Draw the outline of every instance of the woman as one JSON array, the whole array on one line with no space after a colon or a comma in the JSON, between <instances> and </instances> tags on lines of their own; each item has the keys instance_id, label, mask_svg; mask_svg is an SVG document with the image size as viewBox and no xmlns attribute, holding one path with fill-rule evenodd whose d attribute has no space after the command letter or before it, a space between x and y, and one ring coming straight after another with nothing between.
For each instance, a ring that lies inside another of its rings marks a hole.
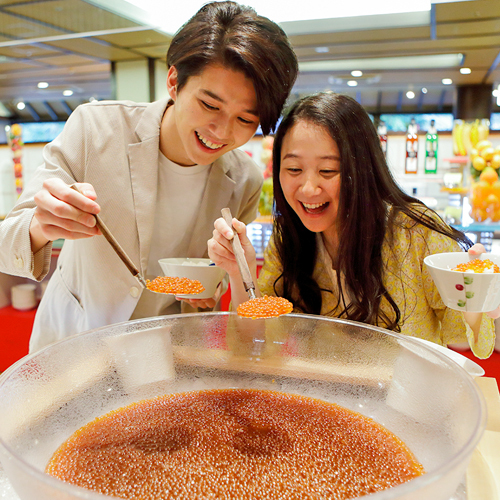
<instances>
[{"instance_id":1,"label":"woman","mask_svg":"<svg viewBox=\"0 0 500 500\"><path fill-rule=\"evenodd\" d=\"M249 141L260 124L265 135L274 128L297 75L297 59L282 29L273 22L234 2L206 3L174 36L167 54L169 99L146 104L109 101L82 105L71 115L61 135L44 149L44 164L39 168L15 207L0 227L0 271L41 281L49 271L52 241L63 237L65 242L54 271L38 309L30 342L30 351L75 333L126 320L181 312L180 303L172 296L154 294L143 290L95 226L94 214L101 212L102 219L144 276L154 277L162 273L157 259L167 257L205 257L211 224L224 206L230 206L236 216L248 224L255 218L263 179L260 171L247 154L237 148ZM216 302L210 299L196 302L201 307L213 307ZM69 187L77 182L82 195Z\"/></svg>"},{"instance_id":2,"label":"woman","mask_svg":"<svg viewBox=\"0 0 500 500\"><path fill-rule=\"evenodd\" d=\"M282 122L275 137L273 155L273 175L275 202L275 218L273 236L265 254L265 261L258 282L262 294L283 296L292 302L296 312L327 315L363 322L436 342L443 345L467 340L478 357L489 357L494 345L493 320L488 315L458 312L445 307L423 261L426 255L469 248L472 244L464 234L447 225L421 202L405 194L395 182L386 163L375 129L368 115L356 101L346 96L332 93L318 93L296 102ZM221 218L215 224L214 236L209 242L209 254L216 264L226 269L230 275L233 304L237 305L248 298L241 285L229 242L232 233ZM245 234L245 225L235 220L235 225L255 277L255 252ZM475 253L485 250L477 246L470 251Z\"/></svg>"}]
</instances>

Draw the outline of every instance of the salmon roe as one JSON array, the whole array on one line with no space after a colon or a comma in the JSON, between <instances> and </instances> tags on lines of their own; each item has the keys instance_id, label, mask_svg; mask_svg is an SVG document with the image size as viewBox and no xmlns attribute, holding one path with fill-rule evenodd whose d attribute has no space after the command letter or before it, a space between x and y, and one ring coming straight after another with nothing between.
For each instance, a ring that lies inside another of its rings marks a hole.
<instances>
[{"instance_id":1,"label":"salmon roe","mask_svg":"<svg viewBox=\"0 0 500 500\"><path fill-rule=\"evenodd\" d=\"M283 297L269 296L265 295L261 297L249 300L241 304L237 308L237 313L239 316L251 318L255 319L260 318L275 317L292 312L293 308L293 304Z\"/></svg>"},{"instance_id":2,"label":"salmon roe","mask_svg":"<svg viewBox=\"0 0 500 500\"><path fill-rule=\"evenodd\" d=\"M474 259L466 263L461 263L451 270L456 271L464 272L469 271L473 271L476 273L483 273L487 270L492 270L493 273L500 273L500 269L498 265L494 264L491 260L487 259Z\"/></svg>"},{"instance_id":3,"label":"salmon roe","mask_svg":"<svg viewBox=\"0 0 500 500\"><path fill-rule=\"evenodd\" d=\"M151 281L146 279L147 288L152 291L161 293L178 295L183 294L198 294L204 291L205 289L200 281L181 277L174 277L160 276Z\"/></svg>"},{"instance_id":4,"label":"salmon roe","mask_svg":"<svg viewBox=\"0 0 500 500\"><path fill-rule=\"evenodd\" d=\"M172 394L138 402L107 414L89 423L74 434L56 451L46 468L47 473L69 483L110 496L133 500L184 499L285 500L347 500L390 488L422 475L426 471L402 440L374 420L336 404L304 396L274 391L243 389L213 389Z\"/></svg>"}]
</instances>

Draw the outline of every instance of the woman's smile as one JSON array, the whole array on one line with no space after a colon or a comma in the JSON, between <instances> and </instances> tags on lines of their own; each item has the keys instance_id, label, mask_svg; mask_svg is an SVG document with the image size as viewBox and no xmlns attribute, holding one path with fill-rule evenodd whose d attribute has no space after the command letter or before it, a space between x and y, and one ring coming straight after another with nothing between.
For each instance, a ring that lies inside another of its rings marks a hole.
<instances>
[{"instance_id":1,"label":"woman's smile","mask_svg":"<svg viewBox=\"0 0 500 500\"><path fill-rule=\"evenodd\" d=\"M313 203L315 204L310 203L300 202L307 213L315 215L317 214L321 214L324 210L326 210L329 204L329 202L319 203Z\"/></svg>"}]
</instances>

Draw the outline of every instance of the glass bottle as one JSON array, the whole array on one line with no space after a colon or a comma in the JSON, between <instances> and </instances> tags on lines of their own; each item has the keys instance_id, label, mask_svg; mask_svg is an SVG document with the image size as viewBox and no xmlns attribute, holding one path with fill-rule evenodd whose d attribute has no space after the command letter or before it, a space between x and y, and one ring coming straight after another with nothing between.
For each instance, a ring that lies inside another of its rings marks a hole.
<instances>
[{"instance_id":1,"label":"glass bottle","mask_svg":"<svg viewBox=\"0 0 500 500\"><path fill-rule=\"evenodd\" d=\"M431 120L429 129L426 136L426 150L425 165L424 169L425 173L437 173L437 165L438 143L438 135L437 130L435 127L435 120Z\"/></svg>"},{"instance_id":2,"label":"glass bottle","mask_svg":"<svg viewBox=\"0 0 500 500\"><path fill-rule=\"evenodd\" d=\"M418 128L416 122L414 118L412 118L409 125L408 125L406 141L406 152L405 173L410 174L416 174L417 172L418 139L417 132Z\"/></svg>"}]
</instances>

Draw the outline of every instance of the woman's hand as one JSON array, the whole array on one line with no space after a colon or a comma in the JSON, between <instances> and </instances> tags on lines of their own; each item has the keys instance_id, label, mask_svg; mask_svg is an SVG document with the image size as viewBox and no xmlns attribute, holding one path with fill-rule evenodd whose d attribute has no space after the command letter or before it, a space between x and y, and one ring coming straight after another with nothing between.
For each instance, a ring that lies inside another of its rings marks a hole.
<instances>
[{"instance_id":1,"label":"woman's hand","mask_svg":"<svg viewBox=\"0 0 500 500\"><path fill-rule=\"evenodd\" d=\"M227 224L223 218L220 218L215 221L214 226L213 237L207 242L209 257L217 266L225 270L228 274L230 279L231 295L231 301L235 310L239 304L248 300L248 293L245 288L232 247L233 230ZM257 277L256 252L246 234L246 225L233 217L232 224L236 231L241 243L253 281L256 287L255 292L257 297L261 296L257 284Z\"/></svg>"},{"instance_id":2,"label":"woman's hand","mask_svg":"<svg viewBox=\"0 0 500 500\"><path fill-rule=\"evenodd\" d=\"M53 241L60 238L72 240L91 237L102 233L97 229L94 215L100 212L100 206L95 202L96 194L92 185L87 183L78 183L77 185L83 194L78 193L60 179L54 178L45 181L42 189L33 197L37 206L30 228L30 233L32 245L32 251L35 253L49 241Z\"/></svg>"},{"instance_id":3,"label":"woman's hand","mask_svg":"<svg viewBox=\"0 0 500 500\"><path fill-rule=\"evenodd\" d=\"M209 257L217 266L225 270L230 277L240 277L239 270L235 256L232 247L233 230L227 224L223 218L220 218L215 221L214 226L213 237L207 242ZM246 225L233 217L233 226L237 233L241 243L250 270L256 268L256 252L246 234Z\"/></svg>"},{"instance_id":4,"label":"woman's hand","mask_svg":"<svg viewBox=\"0 0 500 500\"><path fill-rule=\"evenodd\" d=\"M482 253L486 253L485 247L481 244L479 243L475 243L468 251L469 255L472 256L478 256L482 254ZM487 315L493 319L495 319L500 317L500 305L499 307L492 311L486 313ZM468 313L471 314L475 314L473 313Z\"/></svg>"}]
</instances>

